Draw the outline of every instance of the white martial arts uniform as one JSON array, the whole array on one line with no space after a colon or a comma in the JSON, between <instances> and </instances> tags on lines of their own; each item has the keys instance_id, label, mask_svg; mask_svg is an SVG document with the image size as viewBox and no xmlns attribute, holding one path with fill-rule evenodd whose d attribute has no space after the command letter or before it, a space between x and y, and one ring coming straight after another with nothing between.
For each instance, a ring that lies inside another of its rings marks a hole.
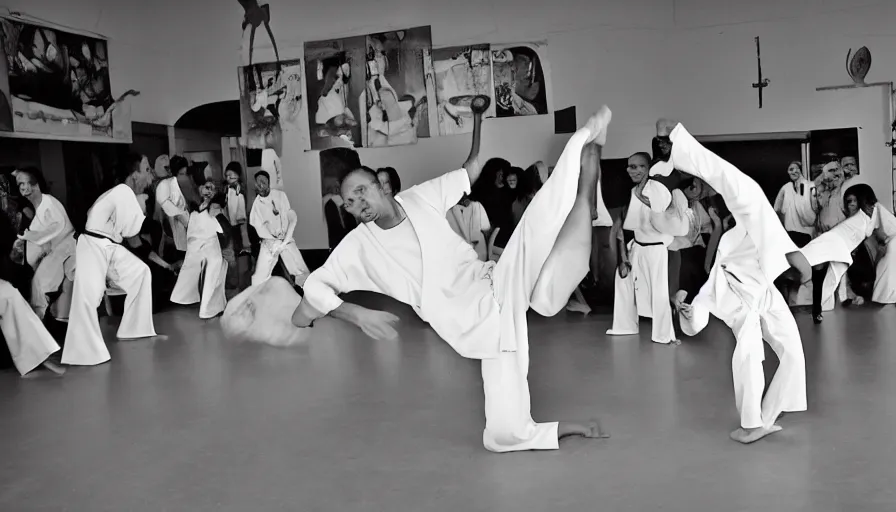
<instances>
[{"instance_id":1,"label":"white martial arts uniform","mask_svg":"<svg viewBox=\"0 0 896 512\"><path fill-rule=\"evenodd\" d=\"M409 305L462 357L481 359L486 422L482 443L490 451L501 452L558 448L558 422L537 423L531 418L528 382L529 353L526 313L530 306L543 315L554 315L566 305L571 290L544 289L534 286L576 198L582 150L590 134L585 127L571 137L552 176L537 193L510 238L498 263L481 261L471 246L451 230L445 215L471 188L466 170L454 171L401 192L396 197L408 218L392 230L384 231L374 223L362 224L348 234L333 251L325 264L310 275L304 286L305 298L313 308L326 315L342 304L338 294L361 289L385 294ZM585 276L588 261L582 260L562 269ZM549 287L555 280L543 275L540 280Z\"/></svg>"},{"instance_id":2,"label":"white martial arts uniform","mask_svg":"<svg viewBox=\"0 0 896 512\"><path fill-rule=\"evenodd\" d=\"M185 305L200 303L199 317L203 319L212 318L223 312L226 306L225 285L228 265L223 256L218 234L223 233L223 229L215 217L210 214L209 210L191 213L187 234L187 251L170 299L173 303Z\"/></svg>"},{"instance_id":3,"label":"white martial arts uniform","mask_svg":"<svg viewBox=\"0 0 896 512\"><path fill-rule=\"evenodd\" d=\"M775 200L774 209L781 216L784 227L787 231L801 233L811 236L815 234L816 213L812 207L812 197L815 193L815 183L802 178L797 184L797 190L792 183L787 183L780 190ZM802 186L802 194L798 189Z\"/></svg>"},{"instance_id":4,"label":"white martial arts uniform","mask_svg":"<svg viewBox=\"0 0 896 512\"><path fill-rule=\"evenodd\" d=\"M736 402L742 427L746 429L772 426L782 411L791 412L807 410L805 360L799 330L785 299L766 276L759 264L759 253L744 226L736 225L721 237L715 261L707 281L692 302L693 313L690 319L681 315L681 330L691 337L706 327L710 313L725 322L733 331L736 341L732 362L732 368ZM764 397L765 380L762 363L764 359L763 338L768 342L779 358L779 366Z\"/></svg>"},{"instance_id":5,"label":"white martial arts uniform","mask_svg":"<svg viewBox=\"0 0 896 512\"><path fill-rule=\"evenodd\" d=\"M246 211L246 202L245 197L242 193L242 187L239 192L234 188L228 185L227 190L227 197L226 201L228 218L229 222L234 226L247 223L248 219Z\"/></svg>"},{"instance_id":6,"label":"white martial arts uniform","mask_svg":"<svg viewBox=\"0 0 896 512\"><path fill-rule=\"evenodd\" d=\"M883 253L876 265L876 277L872 297L872 301L883 304L896 304L896 244L892 244L896 238L896 216L879 203L876 208L880 217L875 232L883 247Z\"/></svg>"},{"instance_id":7,"label":"white martial arts uniform","mask_svg":"<svg viewBox=\"0 0 896 512\"><path fill-rule=\"evenodd\" d=\"M261 245L254 273L252 277L252 284L257 284L270 277L278 259L282 259L288 271L295 279L309 275L309 270L293 238L293 231L295 227L295 222L290 220L290 213L295 217L295 212L291 212L289 200L285 192L271 188L269 195L265 197L256 196L251 209L249 221L256 231L261 241Z\"/></svg>"},{"instance_id":8,"label":"white martial arts uniform","mask_svg":"<svg viewBox=\"0 0 896 512\"><path fill-rule=\"evenodd\" d=\"M637 198L633 189L623 225L623 230L634 231L634 239L628 244L631 269L626 277L622 278L617 270L615 274L613 320L612 328L607 331L607 335L633 335L639 333L639 316L652 318L652 342L667 344L675 340L669 291L668 264L668 247L676 236L684 236L687 232L687 217L683 218L677 229L660 231L657 226L660 217L668 214L654 212ZM678 207L688 201L679 189L673 192Z\"/></svg>"},{"instance_id":9,"label":"white martial arts uniform","mask_svg":"<svg viewBox=\"0 0 896 512\"><path fill-rule=\"evenodd\" d=\"M142 338L156 335L153 323L151 274L148 266L121 244L123 239L139 235L145 216L132 189L121 183L101 195L88 211L85 231L77 239L77 259L79 263L75 275L71 313L63 350L62 363L73 365L96 365L110 360L110 355L100 331L97 310L110 283L126 292L123 316L117 332L117 338Z\"/></svg>"},{"instance_id":10,"label":"white martial arts uniform","mask_svg":"<svg viewBox=\"0 0 896 512\"><path fill-rule=\"evenodd\" d=\"M18 238L26 240L26 257L30 266L35 269L31 290L31 305L38 317L43 319L49 304L47 294L57 291L65 279L74 280L76 263L75 252L76 244L73 236L74 229L63 205L55 198L48 194L43 194L41 204L36 208L34 217L29 228ZM70 302L71 296L64 294L58 300ZM62 304L61 310L67 312L70 304Z\"/></svg>"},{"instance_id":11,"label":"white martial arts uniform","mask_svg":"<svg viewBox=\"0 0 896 512\"><path fill-rule=\"evenodd\" d=\"M14 364L21 375L25 375L39 366L52 354L57 352L60 348L41 321L16 288L4 280L0 280L0 326Z\"/></svg>"},{"instance_id":12,"label":"white martial arts uniform","mask_svg":"<svg viewBox=\"0 0 896 512\"><path fill-rule=\"evenodd\" d=\"M817 237L800 250L808 261L810 265L814 266L830 262L824 280L822 295L823 304L833 304L834 293L838 290L842 279L848 268L852 263L852 252L867 238L872 235L875 228L880 222L880 214L881 206L877 205L873 214L870 218L861 210Z\"/></svg>"},{"instance_id":13,"label":"white martial arts uniform","mask_svg":"<svg viewBox=\"0 0 896 512\"><path fill-rule=\"evenodd\" d=\"M184 222L184 218L188 216L187 203L176 177L172 176L161 181L157 184L156 191L156 201L168 219L169 224L171 228L175 245L178 251L186 251L187 247L187 226Z\"/></svg>"},{"instance_id":14,"label":"white martial arts uniform","mask_svg":"<svg viewBox=\"0 0 896 512\"><path fill-rule=\"evenodd\" d=\"M469 206L464 206L460 203L452 207L448 212L447 219L450 226L456 233L474 248L480 260L488 261L488 245L485 233L492 229L486 212L483 206L478 201L471 201Z\"/></svg>"},{"instance_id":15,"label":"white martial arts uniform","mask_svg":"<svg viewBox=\"0 0 896 512\"><path fill-rule=\"evenodd\" d=\"M791 266L785 256L798 250L784 228L762 189L754 180L720 157L703 147L682 125L678 124L669 135L673 145L669 162L656 163L650 170L650 175L669 175L674 168L701 179L722 196L737 224L743 226L755 243L759 252L760 264L768 280L773 281Z\"/></svg>"},{"instance_id":16,"label":"white martial arts uniform","mask_svg":"<svg viewBox=\"0 0 896 512\"><path fill-rule=\"evenodd\" d=\"M612 227L613 221L602 197L602 191L601 180L598 180L596 187L596 203L597 219L592 220L592 227Z\"/></svg>"}]
</instances>

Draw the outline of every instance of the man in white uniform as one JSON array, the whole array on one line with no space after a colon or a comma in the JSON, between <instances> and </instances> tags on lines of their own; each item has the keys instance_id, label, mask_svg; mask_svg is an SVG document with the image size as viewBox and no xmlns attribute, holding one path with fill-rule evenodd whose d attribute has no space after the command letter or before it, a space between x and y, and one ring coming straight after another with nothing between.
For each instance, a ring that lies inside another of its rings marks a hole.
<instances>
[{"instance_id":1,"label":"man in white uniform","mask_svg":"<svg viewBox=\"0 0 896 512\"><path fill-rule=\"evenodd\" d=\"M191 213L187 234L188 242L186 255L170 298L171 302L184 305L190 305L200 301L199 318L208 319L215 317L224 311L226 305L225 282L228 265L224 258L218 235L224 233L224 229L216 216L224 214L221 205L212 202L215 191L214 183L209 182L199 188L204 201L199 210ZM200 281L202 290L200 294Z\"/></svg>"},{"instance_id":2,"label":"man in white uniform","mask_svg":"<svg viewBox=\"0 0 896 512\"><path fill-rule=\"evenodd\" d=\"M189 221L189 212L187 208L187 202L181 188L181 183L189 179L188 174L188 162L182 157L176 156L171 159L170 164L173 176L166 178L159 182L156 188L156 201L168 220L172 233L177 251L183 252L187 251L187 228Z\"/></svg>"},{"instance_id":3,"label":"man in white uniform","mask_svg":"<svg viewBox=\"0 0 896 512\"><path fill-rule=\"evenodd\" d=\"M375 339L393 339L397 334L391 324L398 319L392 315L343 302L337 295L352 290L368 290L385 294L406 303L463 357L482 360L486 423L482 438L485 448L494 452L558 449L558 439L571 435L605 437L596 421L587 424L561 422L537 423L531 418L528 382L529 353L526 313L530 307L546 317L558 313L587 272L591 245L591 214L599 165L599 144L604 144L611 113L605 106L570 139L552 176L534 197L509 240L499 262L481 262L473 248L452 231L444 217L479 177L481 170L478 160L481 117L490 101L482 95L473 101L474 119L473 148L463 168L411 188L392 198L384 194L374 172L366 167L349 172L341 187L346 209L363 223L345 237L322 267L314 272L304 284L305 295L291 319L297 327L307 327L323 313L348 321ZM255 308L254 316L240 311L251 321L273 321L262 316L266 311Z\"/></svg>"},{"instance_id":4,"label":"man in white uniform","mask_svg":"<svg viewBox=\"0 0 896 512\"><path fill-rule=\"evenodd\" d=\"M138 236L146 219L136 195L144 192L152 184L152 174L147 160L139 155L130 155L125 163L124 172L129 172L123 183L113 187L98 198L88 212L85 230L77 239L77 258L79 263L75 276L71 314L63 350L62 363L72 365L97 365L110 360L110 355L101 334L97 310L110 283L126 293L123 316L117 333L119 339L157 337L153 323L151 274L148 266L123 246L122 242L139 244Z\"/></svg>"},{"instance_id":5,"label":"man in white uniform","mask_svg":"<svg viewBox=\"0 0 896 512\"><path fill-rule=\"evenodd\" d=\"M736 404L741 420L741 427L729 435L734 440L747 445L782 429L775 423L781 412L797 412L807 410L805 361L799 330L786 301L760 267L759 252L744 225L737 224L722 236L709 278L691 304L676 303L681 315L681 328L686 335L693 336L706 327L710 313L725 322L733 331L736 341L732 362L732 367ZM779 359L779 365L764 397L765 379L763 369L764 351L763 338L769 343Z\"/></svg>"},{"instance_id":6,"label":"man in white uniform","mask_svg":"<svg viewBox=\"0 0 896 512\"><path fill-rule=\"evenodd\" d=\"M42 192L35 169L24 169L17 173L16 178L21 195L30 201L35 208L35 214L29 227L19 238L17 243L26 245L25 255L29 264L35 271L32 280L31 305L38 317L43 320L49 304L48 294L59 290L65 280L73 281L75 270L75 250L74 229L62 203L51 195ZM62 312L60 320L67 320L71 298L70 294L64 293L59 298L60 303L57 312Z\"/></svg>"},{"instance_id":7,"label":"man in white uniform","mask_svg":"<svg viewBox=\"0 0 896 512\"><path fill-rule=\"evenodd\" d=\"M59 350L59 346L16 288L7 281L0 279L0 329L6 341L10 354L17 369L22 376L42 365L49 370L57 374L63 374L65 370L48 359L53 354Z\"/></svg>"},{"instance_id":8,"label":"man in white uniform","mask_svg":"<svg viewBox=\"0 0 896 512\"><path fill-rule=\"evenodd\" d=\"M282 260L297 285L302 286L309 273L309 270L293 238L297 219L295 212L291 210L289 201L285 191L270 188L270 175L264 171L258 171L255 175L256 190L257 194L251 209L249 221L262 241L251 284L257 284L269 278L278 260Z\"/></svg>"},{"instance_id":9,"label":"man in white uniform","mask_svg":"<svg viewBox=\"0 0 896 512\"><path fill-rule=\"evenodd\" d=\"M754 180L723 159L703 147L680 123L666 119L660 119L657 123L657 138L665 140L671 147L666 160L660 160L650 170L650 176L667 176L675 169L701 179L721 195L735 220L745 228L759 251L761 266L768 280L773 281L791 266L798 272L801 284L812 280L812 267L790 238L761 188Z\"/></svg>"},{"instance_id":10,"label":"man in white uniform","mask_svg":"<svg viewBox=\"0 0 896 512\"><path fill-rule=\"evenodd\" d=\"M628 172L635 185L632 191L629 205L611 232L618 246L619 260L615 280L613 324L607 335L634 335L639 333L639 316L652 318L652 341L663 344L679 344L674 331L669 293L668 258L668 247L673 241L675 236L687 235L686 199L681 191L676 189L677 205L670 205L670 211L665 207L654 210L652 203L645 195L654 184L649 182L650 155L641 151L629 157ZM634 232L634 239L626 243L622 230ZM663 221L676 217L677 221L670 224Z\"/></svg>"}]
</instances>

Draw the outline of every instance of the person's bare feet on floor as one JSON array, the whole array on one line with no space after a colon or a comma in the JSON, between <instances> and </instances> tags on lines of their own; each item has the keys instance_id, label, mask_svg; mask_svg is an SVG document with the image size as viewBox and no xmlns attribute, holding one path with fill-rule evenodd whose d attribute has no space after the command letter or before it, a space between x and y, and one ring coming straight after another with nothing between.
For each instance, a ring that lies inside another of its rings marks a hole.
<instances>
[{"instance_id":1,"label":"person's bare feet on floor","mask_svg":"<svg viewBox=\"0 0 896 512\"><path fill-rule=\"evenodd\" d=\"M610 434L602 427L601 423L598 419L594 418L586 423L572 422L560 422L558 426L558 439L576 436L591 439L605 439L610 438Z\"/></svg>"},{"instance_id":2,"label":"person's bare feet on floor","mask_svg":"<svg viewBox=\"0 0 896 512\"><path fill-rule=\"evenodd\" d=\"M135 341L139 340L144 341L164 341L168 339L168 335L156 335L154 336L143 337L133 338L117 338L121 341Z\"/></svg>"},{"instance_id":3,"label":"person's bare feet on floor","mask_svg":"<svg viewBox=\"0 0 896 512\"><path fill-rule=\"evenodd\" d=\"M740 428L730 433L730 438L735 441L745 444L749 444L759 440L771 434L781 431L782 427L776 424L769 427L761 427L748 429Z\"/></svg>"},{"instance_id":4,"label":"person's bare feet on floor","mask_svg":"<svg viewBox=\"0 0 896 512\"><path fill-rule=\"evenodd\" d=\"M42 366L53 373L57 375L64 375L66 371L63 367L48 359L42 363Z\"/></svg>"}]
</instances>

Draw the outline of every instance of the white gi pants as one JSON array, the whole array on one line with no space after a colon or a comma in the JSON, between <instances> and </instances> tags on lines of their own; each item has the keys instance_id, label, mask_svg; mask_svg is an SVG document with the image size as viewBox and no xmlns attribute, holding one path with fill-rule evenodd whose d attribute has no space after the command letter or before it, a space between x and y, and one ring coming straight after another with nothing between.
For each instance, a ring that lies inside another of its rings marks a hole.
<instances>
[{"instance_id":1,"label":"white gi pants","mask_svg":"<svg viewBox=\"0 0 896 512\"><path fill-rule=\"evenodd\" d=\"M57 291L66 279L73 281L76 267L76 243L73 236L69 235L44 255L38 255L33 260L29 257L29 264L36 269L31 284L31 307L39 318L43 319L49 306L48 294ZM64 293L56 300L63 303L57 306L60 312L65 312L69 311L71 295ZM33 245L29 244L29 256L31 252Z\"/></svg>"},{"instance_id":2,"label":"white gi pants","mask_svg":"<svg viewBox=\"0 0 896 512\"><path fill-rule=\"evenodd\" d=\"M110 360L110 355L101 334L97 310L107 289L107 281L127 293L122 319L117 334L117 338L138 338L156 336L153 323L151 273L147 265L125 248L109 240L83 234L78 238L76 256L79 263L75 276L70 318L63 350L62 363L70 365L97 365Z\"/></svg>"},{"instance_id":3,"label":"white gi pants","mask_svg":"<svg viewBox=\"0 0 896 512\"><path fill-rule=\"evenodd\" d=\"M290 240L277 254L277 248L281 241L273 239L262 239L259 254L256 263L255 271L252 277L252 285L258 284L269 278L272 274L273 268L277 264L278 259L282 259L288 272L294 277L307 276L310 272L301 254L296 245L294 240Z\"/></svg>"},{"instance_id":4,"label":"white gi pants","mask_svg":"<svg viewBox=\"0 0 896 512\"><path fill-rule=\"evenodd\" d=\"M885 252L876 265L876 276L872 296L872 301L883 304L892 304L896 303L896 243L894 243L895 238L891 238L887 243L884 250Z\"/></svg>"},{"instance_id":5,"label":"white gi pants","mask_svg":"<svg viewBox=\"0 0 896 512\"><path fill-rule=\"evenodd\" d=\"M575 288L563 289L551 285L571 281L565 278L556 280L542 274L546 260L576 199L582 149L588 133L580 131L570 139L553 173L533 199L507 243L499 260L493 269L492 280L495 298L501 307L501 336L515 336L517 351L501 352L497 358L481 360L485 403L486 425L483 434L483 443L486 449L495 452L558 449L558 422L537 423L532 419L528 380L529 350L526 314L530 306L541 315L552 316L563 309ZM571 261L561 269L577 275L576 284L588 273L588 257L580 261Z\"/></svg>"},{"instance_id":6,"label":"white gi pants","mask_svg":"<svg viewBox=\"0 0 896 512\"><path fill-rule=\"evenodd\" d=\"M6 281L0 279L0 325L15 366L21 375L25 375L39 366L52 354L57 352L60 348L38 317L16 288Z\"/></svg>"},{"instance_id":7,"label":"white gi pants","mask_svg":"<svg viewBox=\"0 0 896 512\"><path fill-rule=\"evenodd\" d=\"M667 344L675 340L675 335L668 286L668 250L663 244L642 246L633 240L630 244L630 260L632 267L628 275L624 279L615 271L613 322L612 328L607 331L607 335L634 335L639 333L639 316L652 318L652 329L651 340L657 343Z\"/></svg>"},{"instance_id":8,"label":"white gi pants","mask_svg":"<svg viewBox=\"0 0 896 512\"><path fill-rule=\"evenodd\" d=\"M188 240L186 255L170 298L171 302L184 305L188 305L200 302L199 317L203 319L212 318L223 312L226 306L225 285L228 264L224 259L218 238L217 236L204 240Z\"/></svg>"},{"instance_id":9,"label":"white gi pants","mask_svg":"<svg viewBox=\"0 0 896 512\"><path fill-rule=\"evenodd\" d=\"M732 362L732 368L736 405L741 418L741 428L772 427L781 412L797 412L807 410L805 360L799 330L786 301L777 289L769 287L757 310L751 310L745 302L734 312L723 319L733 331L736 341ZM765 380L763 366L764 355L763 338L771 346L779 359L779 366L764 397Z\"/></svg>"}]
</instances>

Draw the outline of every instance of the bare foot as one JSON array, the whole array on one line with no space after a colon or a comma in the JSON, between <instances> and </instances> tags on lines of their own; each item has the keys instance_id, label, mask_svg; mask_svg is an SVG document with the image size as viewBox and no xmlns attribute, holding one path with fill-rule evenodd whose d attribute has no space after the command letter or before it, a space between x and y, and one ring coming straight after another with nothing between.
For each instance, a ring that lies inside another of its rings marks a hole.
<instances>
[{"instance_id":1,"label":"bare foot","mask_svg":"<svg viewBox=\"0 0 896 512\"><path fill-rule=\"evenodd\" d=\"M670 119L665 118L661 118L656 122L657 137L668 137L673 129L679 124L678 122Z\"/></svg>"},{"instance_id":2,"label":"bare foot","mask_svg":"<svg viewBox=\"0 0 896 512\"><path fill-rule=\"evenodd\" d=\"M560 422L558 428L558 439L574 436L578 436L591 439L605 439L610 438L610 434L602 428L601 423L598 419L594 418L587 423L569 422Z\"/></svg>"},{"instance_id":3,"label":"bare foot","mask_svg":"<svg viewBox=\"0 0 896 512\"><path fill-rule=\"evenodd\" d=\"M42 363L43 367L57 375L65 375L66 369L49 360L47 360Z\"/></svg>"},{"instance_id":4,"label":"bare foot","mask_svg":"<svg viewBox=\"0 0 896 512\"><path fill-rule=\"evenodd\" d=\"M591 135L586 142L586 144L593 142L600 146L606 145L607 128L612 118L612 113L606 105L603 105L587 122L586 124L591 131Z\"/></svg>"},{"instance_id":5,"label":"bare foot","mask_svg":"<svg viewBox=\"0 0 896 512\"><path fill-rule=\"evenodd\" d=\"M135 341L139 340L164 341L168 339L168 335L157 335L153 336L142 337L132 338L117 338L121 341Z\"/></svg>"},{"instance_id":6,"label":"bare foot","mask_svg":"<svg viewBox=\"0 0 896 512\"><path fill-rule=\"evenodd\" d=\"M740 428L730 433L730 438L743 444L749 444L759 440L773 433L781 431L782 427L776 424L768 428L764 427L746 429Z\"/></svg>"}]
</instances>

